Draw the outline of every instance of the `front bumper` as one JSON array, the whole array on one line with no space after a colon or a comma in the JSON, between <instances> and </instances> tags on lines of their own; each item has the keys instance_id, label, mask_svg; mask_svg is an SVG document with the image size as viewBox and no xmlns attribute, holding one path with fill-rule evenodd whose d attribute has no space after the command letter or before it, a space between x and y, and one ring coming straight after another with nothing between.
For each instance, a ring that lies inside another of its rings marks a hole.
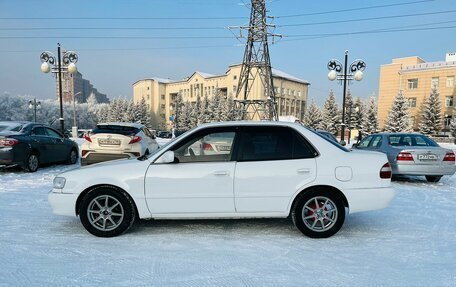
<instances>
[{"instance_id":1,"label":"front bumper","mask_svg":"<svg viewBox=\"0 0 456 287\"><path fill-rule=\"evenodd\" d=\"M349 206L349 212L352 213L382 209L387 207L393 199L395 194L393 187L380 187L378 188L369 188L347 189L343 191L347 199Z\"/></svg>"},{"instance_id":2,"label":"front bumper","mask_svg":"<svg viewBox=\"0 0 456 287\"><path fill-rule=\"evenodd\" d=\"M61 193L60 190L55 189L50 191L48 195L48 200L52 208L54 214L60 215L71 216L76 216L76 202L79 194L75 194Z\"/></svg>"},{"instance_id":3,"label":"front bumper","mask_svg":"<svg viewBox=\"0 0 456 287\"><path fill-rule=\"evenodd\" d=\"M456 171L456 165L452 164L446 164L428 165L406 164L391 164L393 175L453 175Z\"/></svg>"}]
</instances>

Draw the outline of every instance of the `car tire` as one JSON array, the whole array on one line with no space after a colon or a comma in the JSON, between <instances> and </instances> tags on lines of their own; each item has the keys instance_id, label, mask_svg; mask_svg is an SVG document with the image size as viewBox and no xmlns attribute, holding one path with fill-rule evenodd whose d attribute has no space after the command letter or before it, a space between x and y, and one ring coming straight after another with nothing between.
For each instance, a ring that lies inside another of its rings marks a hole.
<instances>
[{"instance_id":1,"label":"car tire","mask_svg":"<svg viewBox=\"0 0 456 287\"><path fill-rule=\"evenodd\" d=\"M442 177L443 176L432 176L426 175L425 177L428 182L432 182L435 183L439 181Z\"/></svg>"},{"instance_id":2,"label":"car tire","mask_svg":"<svg viewBox=\"0 0 456 287\"><path fill-rule=\"evenodd\" d=\"M72 148L68 157L67 163L71 165L75 164L77 162L78 158L79 157L78 152L77 150L73 148L73 150Z\"/></svg>"},{"instance_id":3,"label":"car tire","mask_svg":"<svg viewBox=\"0 0 456 287\"><path fill-rule=\"evenodd\" d=\"M333 191L329 190L313 189L299 196L292 211L292 218L295 225L304 235L313 238L327 238L337 233L343 225L345 218L345 209L343 201L340 196Z\"/></svg>"},{"instance_id":4,"label":"car tire","mask_svg":"<svg viewBox=\"0 0 456 287\"><path fill-rule=\"evenodd\" d=\"M39 166L39 158L37 154L35 153L31 153L27 158L27 159L23 168L25 170L29 172L35 172L38 170Z\"/></svg>"},{"instance_id":5,"label":"car tire","mask_svg":"<svg viewBox=\"0 0 456 287\"><path fill-rule=\"evenodd\" d=\"M124 191L110 187L105 187L101 186L90 191L82 200L79 211L79 214L81 222L87 231L92 234L99 237L112 237L117 236L127 231L133 224L137 214L135 206L132 199Z\"/></svg>"}]
</instances>

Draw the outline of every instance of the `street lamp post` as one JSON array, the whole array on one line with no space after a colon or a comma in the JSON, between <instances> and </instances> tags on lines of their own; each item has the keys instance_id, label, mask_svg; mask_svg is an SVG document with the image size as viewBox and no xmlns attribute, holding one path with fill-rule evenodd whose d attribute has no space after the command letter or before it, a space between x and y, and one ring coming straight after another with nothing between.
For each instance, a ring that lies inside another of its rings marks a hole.
<instances>
[{"instance_id":1,"label":"street lamp post","mask_svg":"<svg viewBox=\"0 0 456 287\"><path fill-rule=\"evenodd\" d=\"M328 62L327 67L330 72L328 74L328 79L332 81L337 79L341 85L343 83L343 93L342 112L341 135L341 144L345 144L345 139L344 141L345 133L345 101L347 88L347 84L352 80L361 81L363 77L363 72L367 66L363 60L356 60L350 64L348 72L348 49L345 52L344 66L337 60L333 59ZM344 70L342 74L342 69Z\"/></svg>"},{"instance_id":2,"label":"street lamp post","mask_svg":"<svg viewBox=\"0 0 456 287\"><path fill-rule=\"evenodd\" d=\"M41 103L36 101L36 99L35 97L33 101L29 101L29 109L33 109L34 111L34 122L37 122L37 109L40 109L41 107Z\"/></svg>"},{"instance_id":3,"label":"street lamp post","mask_svg":"<svg viewBox=\"0 0 456 287\"><path fill-rule=\"evenodd\" d=\"M51 71L57 76L59 83L60 116L59 120L61 132L64 133L63 103L62 78L62 73L68 73L73 74L77 72L77 68L75 64L77 62L78 58L77 54L72 51L64 51L63 55L62 55L59 42L58 44L57 51L57 64L55 56L51 52L45 51L40 55L40 59L42 63L41 68L41 72L47 73Z\"/></svg>"}]
</instances>

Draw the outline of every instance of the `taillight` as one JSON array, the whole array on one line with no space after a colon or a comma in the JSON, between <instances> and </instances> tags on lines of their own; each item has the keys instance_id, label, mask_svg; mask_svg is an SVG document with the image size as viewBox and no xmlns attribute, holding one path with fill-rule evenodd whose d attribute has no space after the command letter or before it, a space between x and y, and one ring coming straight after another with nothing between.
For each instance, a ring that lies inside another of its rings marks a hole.
<instances>
[{"instance_id":1,"label":"taillight","mask_svg":"<svg viewBox=\"0 0 456 287\"><path fill-rule=\"evenodd\" d=\"M136 137L133 137L129 143L130 144L136 143L142 140L143 139L139 136L134 136Z\"/></svg>"},{"instance_id":2,"label":"taillight","mask_svg":"<svg viewBox=\"0 0 456 287\"><path fill-rule=\"evenodd\" d=\"M213 151L212 145L208 143L203 143L203 150L208 151Z\"/></svg>"},{"instance_id":3,"label":"taillight","mask_svg":"<svg viewBox=\"0 0 456 287\"><path fill-rule=\"evenodd\" d=\"M84 139L89 142L92 142L91 138L87 135L84 135Z\"/></svg>"},{"instance_id":4,"label":"taillight","mask_svg":"<svg viewBox=\"0 0 456 287\"><path fill-rule=\"evenodd\" d=\"M380 171L380 178L384 179L388 179L392 177L392 171L391 167L389 163L385 163L382 167Z\"/></svg>"},{"instance_id":5,"label":"taillight","mask_svg":"<svg viewBox=\"0 0 456 287\"><path fill-rule=\"evenodd\" d=\"M412 154L408 152L400 152L397 156L397 161L414 161L413 158Z\"/></svg>"},{"instance_id":6,"label":"taillight","mask_svg":"<svg viewBox=\"0 0 456 287\"><path fill-rule=\"evenodd\" d=\"M446 161L455 162L455 153L453 152L447 152L443 159L443 161Z\"/></svg>"},{"instance_id":7,"label":"taillight","mask_svg":"<svg viewBox=\"0 0 456 287\"><path fill-rule=\"evenodd\" d=\"M19 143L19 140L11 138L3 138L5 139L0 139L0 146L5 147L10 147L15 145Z\"/></svg>"}]
</instances>

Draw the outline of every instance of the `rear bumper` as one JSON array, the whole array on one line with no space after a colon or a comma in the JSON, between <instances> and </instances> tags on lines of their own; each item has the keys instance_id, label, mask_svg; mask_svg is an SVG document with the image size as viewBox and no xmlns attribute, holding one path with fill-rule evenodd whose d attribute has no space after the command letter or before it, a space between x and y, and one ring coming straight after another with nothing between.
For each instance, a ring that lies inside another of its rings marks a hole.
<instances>
[{"instance_id":1,"label":"rear bumper","mask_svg":"<svg viewBox=\"0 0 456 287\"><path fill-rule=\"evenodd\" d=\"M456 171L456 165L452 164L432 165L428 165L406 164L391 164L393 175L453 175Z\"/></svg>"},{"instance_id":2,"label":"rear bumper","mask_svg":"<svg viewBox=\"0 0 456 287\"><path fill-rule=\"evenodd\" d=\"M21 158L17 158L12 148L0 148L0 165L8 165L23 164L23 159Z\"/></svg>"},{"instance_id":3,"label":"rear bumper","mask_svg":"<svg viewBox=\"0 0 456 287\"><path fill-rule=\"evenodd\" d=\"M48 200L52 208L53 213L59 215L72 216L76 216L76 202L79 195L80 194L70 194L60 193L59 190L51 190L48 195Z\"/></svg>"},{"instance_id":4,"label":"rear bumper","mask_svg":"<svg viewBox=\"0 0 456 287\"><path fill-rule=\"evenodd\" d=\"M81 158L81 166L83 166L97 163L107 161L121 159L131 158L132 156L133 155L122 153L123 154L103 153L88 153L85 157Z\"/></svg>"},{"instance_id":5,"label":"rear bumper","mask_svg":"<svg viewBox=\"0 0 456 287\"><path fill-rule=\"evenodd\" d=\"M395 193L393 187L381 187L377 188L370 188L350 189L344 190L344 193L347 198L349 206L349 212L352 213L381 209L387 207L394 197Z\"/></svg>"}]
</instances>

